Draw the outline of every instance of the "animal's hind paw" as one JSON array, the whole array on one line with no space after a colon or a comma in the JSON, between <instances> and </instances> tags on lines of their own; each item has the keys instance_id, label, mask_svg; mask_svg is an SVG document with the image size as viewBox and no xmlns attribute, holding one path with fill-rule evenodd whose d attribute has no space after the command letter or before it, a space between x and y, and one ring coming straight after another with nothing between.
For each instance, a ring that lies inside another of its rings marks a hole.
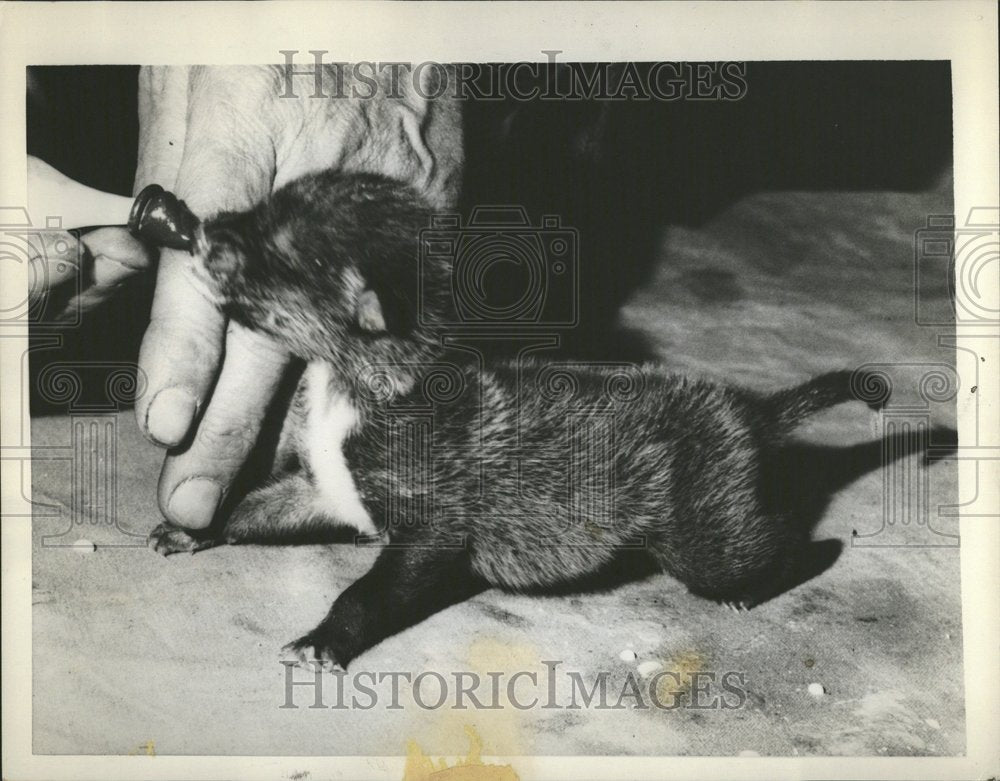
<instances>
[{"instance_id":1,"label":"animal's hind paw","mask_svg":"<svg viewBox=\"0 0 1000 781\"><path fill-rule=\"evenodd\" d=\"M345 666L341 664L336 653L333 648L314 633L310 633L284 646L281 652L294 659L299 667L314 670L317 665L328 672L344 671Z\"/></svg>"},{"instance_id":2,"label":"animal's hind paw","mask_svg":"<svg viewBox=\"0 0 1000 781\"><path fill-rule=\"evenodd\" d=\"M150 534L147 540L147 546L164 556L168 556L175 553L187 552L191 553L212 547L218 543L210 538L197 538L193 536L186 530L169 523L161 523Z\"/></svg>"}]
</instances>

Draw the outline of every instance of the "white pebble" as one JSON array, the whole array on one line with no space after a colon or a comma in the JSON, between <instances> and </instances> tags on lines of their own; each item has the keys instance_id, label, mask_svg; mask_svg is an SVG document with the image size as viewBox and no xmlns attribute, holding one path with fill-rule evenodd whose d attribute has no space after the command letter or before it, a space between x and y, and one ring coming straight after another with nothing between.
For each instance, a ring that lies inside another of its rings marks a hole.
<instances>
[{"instance_id":1,"label":"white pebble","mask_svg":"<svg viewBox=\"0 0 1000 781\"><path fill-rule=\"evenodd\" d=\"M761 755L757 751L751 750L742 750L738 752L738 756L743 757L758 757Z\"/></svg>"},{"instance_id":2,"label":"white pebble","mask_svg":"<svg viewBox=\"0 0 1000 781\"><path fill-rule=\"evenodd\" d=\"M663 668L663 666L660 662L653 660L648 660L639 664L637 668L640 675L644 677L649 677L651 676Z\"/></svg>"},{"instance_id":3,"label":"white pebble","mask_svg":"<svg viewBox=\"0 0 1000 781\"><path fill-rule=\"evenodd\" d=\"M811 696L816 697L823 697L826 693L826 689L822 684L817 682L813 682L808 685L808 692Z\"/></svg>"},{"instance_id":4,"label":"white pebble","mask_svg":"<svg viewBox=\"0 0 1000 781\"><path fill-rule=\"evenodd\" d=\"M925 719L926 724L933 729L938 730L940 729L940 723L936 719L930 718Z\"/></svg>"},{"instance_id":5,"label":"white pebble","mask_svg":"<svg viewBox=\"0 0 1000 781\"><path fill-rule=\"evenodd\" d=\"M631 663L637 659L637 655L634 650L629 649L625 649L620 652L619 657L622 661Z\"/></svg>"},{"instance_id":6,"label":"white pebble","mask_svg":"<svg viewBox=\"0 0 1000 781\"><path fill-rule=\"evenodd\" d=\"M86 539L80 539L73 543L72 547L77 553L84 554L93 553L96 549L96 545L92 542Z\"/></svg>"}]
</instances>

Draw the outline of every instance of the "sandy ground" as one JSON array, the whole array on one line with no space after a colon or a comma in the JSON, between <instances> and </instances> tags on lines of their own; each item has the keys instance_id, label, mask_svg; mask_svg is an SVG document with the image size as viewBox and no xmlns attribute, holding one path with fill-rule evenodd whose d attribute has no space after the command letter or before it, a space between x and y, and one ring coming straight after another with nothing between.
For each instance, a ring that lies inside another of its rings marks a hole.
<instances>
[{"instance_id":1,"label":"sandy ground","mask_svg":"<svg viewBox=\"0 0 1000 781\"><path fill-rule=\"evenodd\" d=\"M162 454L142 439L130 411L102 421L107 429L56 416L32 421L33 445L52 448L34 465L32 490L37 503L33 548L34 750L39 753L280 754L399 754L413 738L430 754L467 752L466 724L481 735L484 754L573 754L724 755L750 751L765 755L957 755L965 750L957 522L938 516L938 505L958 502L954 464L944 461L925 469L914 455L878 469L878 450L849 447L879 439L886 420L853 403L818 417L800 432L804 444L786 466L790 489L817 518L816 540L839 540L844 549L833 565L801 586L741 616L692 596L667 576L653 576L601 593L529 598L489 591L386 641L358 659L351 672L479 672L546 671L545 660L556 666L557 704L568 704L572 670L590 685L606 670L609 707L456 709L453 683L446 706L424 709L414 702L411 685L401 683L400 708L388 708L388 683L376 708L313 708L312 689L296 689L289 709L278 648L314 625L338 593L368 568L376 551L337 546L223 548L165 560L145 548L144 536L161 520L153 497ZM662 265L626 309L626 320L649 336L658 353L676 369L764 388L780 387L828 369L885 362L904 400L929 364L953 364L953 352L937 341L948 329L915 325L913 314L913 234L929 215L950 212L950 194L943 186L926 193L763 193L744 200L699 229L668 229L664 236ZM694 672L707 684L701 708L614 708L626 680L646 661L676 672L683 696ZM904 478L926 487L928 502L900 514L890 500ZM927 411L935 424L952 424L954 402L933 403ZM727 698L718 683L726 672L737 675L741 696ZM522 679L515 693L522 703L548 692ZM838 473L866 461L876 459L831 494ZM65 547L81 538L98 543L93 553ZM437 686L425 679L424 703L435 705ZM94 485L89 474L115 474L113 485ZM334 679L327 678L324 704L335 705ZM807 688L816 682L826 693L813 697Z\"/></svg>"}]
</instances>

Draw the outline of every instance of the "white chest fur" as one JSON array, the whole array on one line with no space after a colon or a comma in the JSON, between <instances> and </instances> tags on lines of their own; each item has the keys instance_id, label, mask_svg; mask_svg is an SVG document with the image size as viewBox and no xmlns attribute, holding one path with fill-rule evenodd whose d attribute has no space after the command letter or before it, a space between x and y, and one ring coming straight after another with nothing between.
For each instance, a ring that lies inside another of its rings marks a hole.
<instances>
[{"instance_id":1,"label":"white chest fur","mask_svg":"<svg viewBox=\"0 0 1000 781\"><path fill-rule=\"evenodd\" d=\"M362 502L343 454L343 444L358 422L357 413L347 397L330 390L331 368L325 363L311 363L306 370L308 409L302 440L316 487L316 510L343 524L354 527L364 534L375 534L377 530Z\"/></svg>"}]
</instances>

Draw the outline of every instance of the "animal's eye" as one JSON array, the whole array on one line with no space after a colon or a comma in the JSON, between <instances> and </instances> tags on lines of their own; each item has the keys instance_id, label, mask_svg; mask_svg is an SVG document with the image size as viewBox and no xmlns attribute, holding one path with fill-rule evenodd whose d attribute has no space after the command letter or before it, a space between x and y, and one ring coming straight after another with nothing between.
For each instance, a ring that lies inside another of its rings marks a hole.
<instances>
[{"instance_id":1,"label":"animal's eye","mask_svg":"<svg viewBox=\"0 0 1000 781\"><path fill-rule=\"evenodd\" d=\"M239 232L232 227L224 225L215 224L206 226L205 233L206 240L210 247L226 247L241 248L243 245L243 239Z\"/></svg>"},{"instance_id":2,"label":"animal's eye","mask_svg":"<svg viewBox=\"0 0 1000 781\"><path fill-rule=\"evenodd\" d=\"M240 267L244 260L243 253L231 246L223 246L215 245L211 247L207 260L207 264L215 273L228 273L234 271Z\"/></svg>"}]
</instances>

